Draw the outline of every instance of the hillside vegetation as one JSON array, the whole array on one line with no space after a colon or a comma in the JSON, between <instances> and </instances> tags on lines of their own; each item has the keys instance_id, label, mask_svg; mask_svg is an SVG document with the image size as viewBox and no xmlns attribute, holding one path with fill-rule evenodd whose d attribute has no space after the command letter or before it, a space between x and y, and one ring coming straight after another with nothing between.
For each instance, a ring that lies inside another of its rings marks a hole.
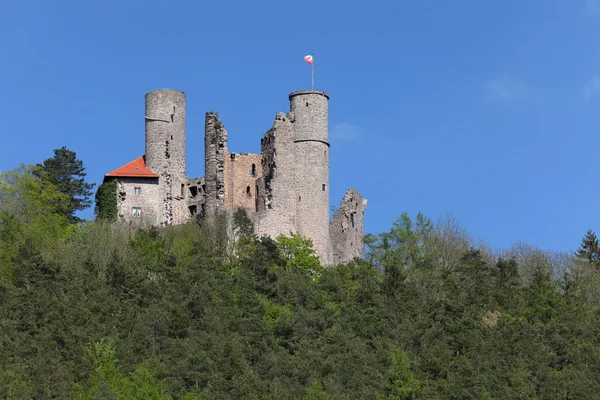
<instances>
[{"instance_id":1,"label":"hillside vegetation","mask_svg":"<svg viewBox=\"0 0 600 400\"><path fill-rule=\"evenodd\" d=\"M522 243L498 254L475 242L450 217L434 222L420 214L412 218L403 213L387 232L366 236L367 255L351 264L321 268L308 241L294 235L273 239L252 237L243 218L236 218L237 241L227 241L222 220L161 229L134 229L104 221L76 222L69 196L32 167L24 166L0 176L0 399L530 399L593 399L600 393L600 293L598 241L590 230L576 255L543 252Z\"/></svg>"}]
</instances>

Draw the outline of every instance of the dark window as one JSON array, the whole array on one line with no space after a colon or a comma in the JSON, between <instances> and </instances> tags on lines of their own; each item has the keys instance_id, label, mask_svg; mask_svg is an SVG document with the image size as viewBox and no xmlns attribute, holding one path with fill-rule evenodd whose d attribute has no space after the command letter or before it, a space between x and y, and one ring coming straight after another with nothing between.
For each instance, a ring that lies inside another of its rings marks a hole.
<instances>
[{"instance_id":1,"label":"dark window","mask_svg":"<svg viewBox=\"0 0 600 400\"><path fill-rule=\"evenodd\" d=\"M192 197L196 197L198 192L198 190L197 186L190 186L189 189L191 196Z\"/></svg>"},{"instance_id":2,"label":"dark window","mask_svg":"<svg viewBox=\"0 0 600 400\"><path fill-rule=\"evenodd\" d=\"M190 215L193 216L195 216L197 213L197 206L195 205L191 205L193 206L189 206Z\"/></svg>"},{"instance_id":3,"label":"dark window","mask_svg":"<svg viewBox=\"0 0 600 400\"><path fill-rule=\"evenodd\" d=\"M246 193L249 198L251 195L251 191L250 186L247 186L246 189Z\"/></svg>"},{"instance_id":4,"label":"dark window","mask_svg":"<svg viewBox=\"0 0 600 400\"><path fill-rule=\"evenodd\" d=\"M326 191L326 184L322 184L322 191Z\"/></svg>"},{"instance_id":5,"label":"dark window","mask_svg":"<svg viewBox=\"0 0 600 400\"><path fill-rule=\"evenodd\" d=\"M181 184L181 197L185 197L185 185L183 184Z\"/></svg>"},{"instance_id":6,"label":"dark window","mask_svg":"<svg viewBox=\"0 0 600 400\"><path fill-rule=\"evenodd\" d=\"M298 196L298 201L301 201L301 196Z\"/></svg>"},{"instance_id":7,"label":"dark window","mask_svg":"<svg viewBox=\"0 0 600 400\"><path fill-rule=\"evenodd\" d=\"M351 213L350 215L351 225L354 229L355 225L354 218L354 213Z\"/></svg>"},{"instance_id":8,"label":"dark window","mask_svg":"<svg viewBox=\"0 0 600 400\"><path fill-rule=\"evenodd\" d=\"M256 174L256 166L257 165L253 164L251 166L251 176L255 176Z\"/></svg>"}]
</instances>

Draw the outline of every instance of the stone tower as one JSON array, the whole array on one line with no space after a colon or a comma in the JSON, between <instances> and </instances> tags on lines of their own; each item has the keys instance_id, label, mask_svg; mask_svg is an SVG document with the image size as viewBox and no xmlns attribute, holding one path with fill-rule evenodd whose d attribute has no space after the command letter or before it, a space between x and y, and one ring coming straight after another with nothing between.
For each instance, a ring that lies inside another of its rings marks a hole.
<instances>
[{"instance_id":1,"label":"stone tower","mask_svg":"<svg viewBox=\"0 0 600 400\"><path fill-rule=\"evenodd\" d=\"M185 93L166 89L147 93L145 97L145 160L147 168L160 175L158 186L159 197L156 220L159 226L164 226L183 223L188 219L188 213L186 199L186 186L187 182L186 171L186 100Z\"/></svg>"},{"instance_id":2,"label":"stone tower","mask_svg":"<svg viewBox=\"0 0 600 400\"><path fill-rule=\"evenodd\" d=\"M289 95L291 114L294 118L293 129L293 137L295 145L295 151L296 223L297 232L303 236L311 238L317 254L324 265L331 264L332 254L329 232L329 152L330 145L328 141L328 103L329 97L326 93L318 91L297 91Z\"/></svg>"}]
</instances>

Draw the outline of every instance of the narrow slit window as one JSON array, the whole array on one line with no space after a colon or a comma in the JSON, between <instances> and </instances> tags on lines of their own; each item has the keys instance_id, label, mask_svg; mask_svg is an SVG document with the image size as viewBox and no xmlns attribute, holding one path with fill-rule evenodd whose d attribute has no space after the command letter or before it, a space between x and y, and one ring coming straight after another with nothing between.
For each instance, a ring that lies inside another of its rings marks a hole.
<instances>
[{"instance_id":1,"label":"narrow slit window","mask_svg":"<svg viewBox=\"0 0 600 400\"><path fill-rule=\"evenodd\" d=\"M253 178L256 174L256 166L257 165L253 164L251 166L251 176L253 176Z\"/></svg>"},{"instance_id":2,"label":"narrow slit window","mask_svg":"<svg viewBox=\"0 0 600 400\"><path fill-rule=\"evenodd\" d=\"M247 186L246 189L246 193L247 197L251 197L251 190L250 186Z\"/></svg>"},{"instance_id":3,"label":"narrow slit window","mask_svg":"<svg viewBox=\"0 0 600 400\"><path fill-rule=\"evenodd\" d=\"M181 194L180 192L181 197L185 197L185 185L183 184L181 184Z\"/></svg>"},{"instance_id":4,"label":"narrow slit window","mask_svg":"<svg viewBox=\"0 0 600 400\"><path fill-rule=\"evenodd\" d=\"M326 184L322 184L322 191L326 191Z\"/></svg>"}]
</instances>

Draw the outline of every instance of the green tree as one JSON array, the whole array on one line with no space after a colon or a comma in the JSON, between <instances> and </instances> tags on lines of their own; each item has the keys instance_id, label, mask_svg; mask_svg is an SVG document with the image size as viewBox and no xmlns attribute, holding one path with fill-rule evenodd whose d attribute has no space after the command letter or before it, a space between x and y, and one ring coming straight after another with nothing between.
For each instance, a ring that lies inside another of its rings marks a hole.
<instances>
[{"instance_id":1,"label":"green tree","mask_svg":"<svg viewBox=\"0 0 600 400\"><path fill-rule=\"evenodd\" d=\"M64 237L68 230L70 224L64 215L68 207L68 198L59 192L57 187L51 183L38 178L39 167L21 165L20 167L0 175L0 282L8 280L16 266L15 258L21 246L26 246L30 249L34 248L40 251L50 250L57 241Z\"/></svg>"},{"instance_id":2,"label":"green tree","mask_svg":"<svg viewBox=\"0 0 600 400\"><path fill-rule=\"evenodd\" d=\"M588 230L582 240L580 247L576 253L576 257L587 262L596 266L600 266L600 245L595 233L591 230Z\"/></svg>"},{"instance_id":3,"label":"green tree","mask_svg":"<svg viewBox=\"0 0 600 400\"><path fill-rule=\"evenodd\" d=\"M117 180L110 180L112 181L105 182L101 184L96 192L95 201L95 216L97 220L106 220L111 222L116 221L118 213L117 204Z\"/></svg>"},{"instance_id":4,"label":"green tree","mask_svg":"<svg viewBox=\"0 0 600 400\"><path fill-rule=\"evenodd\" d=\"M388 371L389 378L392 384L392 393L388 399L401 400L415 399L419 391L420 383L413 373L410 368L410 362L408 356L401 348L397 348L392 354L392 365Z\"/></svg>"},{"instance_id":5,"label":"green tree","mask_svg":"<svg viewBox=\"0 0 600 400\"><path fill-rule=\"evenodd\" d=\"M312 246L312 239L303 238L301 235L293 233L289 236L281 235L275 238L281 252L281 256L285 262L285 269L304 271L314 279L316 279L322 270L322 267L317 256Z\"/></svg>"},{"instance_id":6,"label":"green tree","mask_svg":"<svg viewBox=\"0 0 600 400\"><path fill-rule=\"evenodd\" d=\"M86 175L84 166L82 161L77 158L76 153L64 147L54 150L54 157L44 160L43 164L37 164L41 169L39 174L41 178L54 184L62 194L68 195L70 200L66 215L71 222L78 222L82 220L75 216L75 212L87 209L92 203L91 198L92 190L95 185L85 182Z\"/></svg>"}]
</instances>

